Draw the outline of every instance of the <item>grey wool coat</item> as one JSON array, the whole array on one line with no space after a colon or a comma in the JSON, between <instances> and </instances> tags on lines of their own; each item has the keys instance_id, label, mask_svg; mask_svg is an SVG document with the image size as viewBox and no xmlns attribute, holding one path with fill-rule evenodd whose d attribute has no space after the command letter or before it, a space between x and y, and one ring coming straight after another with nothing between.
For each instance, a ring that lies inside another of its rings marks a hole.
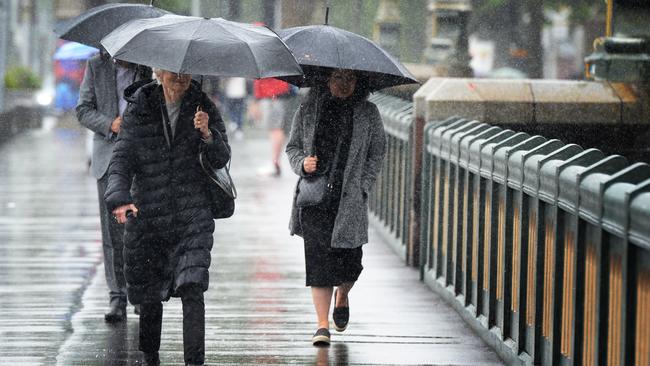
<instances>
[{"instance_id":1,"label":"grey wool coat","mask_svg":"<svg viewBox=\"0 0 650 366\"><path fill-rule=\"evenodd\" d=\"M116 86L116 67L110 58L97 55L88 60L80 89L78 102L76 108L76 114L80 124L94 132L93 143L93 150L90 169L91 173L96 179L100 179L107 172L117 136L111 132L111 124L118 115L118 98ZM151 69L147 67L139 67L134 81L145 80L151 80Z\"/></svg>"},{"instance_id":2,"label":"grey wool coat","mask_svg":"<svg viewBox=\"0 0 650 366\"><path fill-rule=\"evenodd\" d=\"M357 248L368 242L368 205L367 198L381 169L385 151L386 139L382 121L378 109L373 103L364 100L355 105L352 119L353 127L351 143L344 173L341 197L332 235L331 248ZM312 149L316 125L316 114L314 103L303 103L296 112L293 119L289 142L286 149L292 169L297 175L302 176L306 174L303 170L303 162ZM295 190L289 227L291 234L302 236L302 230L299 217L300 210L296 205L296 196L297 190Z\"/></svg>"}]
</instances>

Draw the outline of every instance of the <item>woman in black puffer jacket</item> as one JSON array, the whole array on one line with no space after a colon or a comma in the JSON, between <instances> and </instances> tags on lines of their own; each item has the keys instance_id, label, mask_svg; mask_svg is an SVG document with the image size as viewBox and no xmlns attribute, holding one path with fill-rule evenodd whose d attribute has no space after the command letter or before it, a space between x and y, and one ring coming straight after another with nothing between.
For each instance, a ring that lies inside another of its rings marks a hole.
<instances>
[{"instance_id":1,"label":"woman in black puffer jacket","mask_svg":"<svg viewBox=\"0 0 650 366\"><path fill-rule=\"evenodd\" d=\"M183 318L185 362L189 364L204 364L204 333L205 321L203 293L208 287L208 270L211 260L210 251L213 244L214 221L212 217L206 179L198 160L200 150L205 149L209 162L216 167L223 167L230 158L230 151L223 122L216 107L188 75L156 70L160 83L135 84L125 91L125 98L129 101L109 168L108 188L105 197L106 203L118 222L125 222L124 253L128 297L132 303L141 305L140 324L140 347L148 363L157 365L162 323L162 301L167 301L171 296L181 297L183 304Z\"/></svg>"}]
</instances>

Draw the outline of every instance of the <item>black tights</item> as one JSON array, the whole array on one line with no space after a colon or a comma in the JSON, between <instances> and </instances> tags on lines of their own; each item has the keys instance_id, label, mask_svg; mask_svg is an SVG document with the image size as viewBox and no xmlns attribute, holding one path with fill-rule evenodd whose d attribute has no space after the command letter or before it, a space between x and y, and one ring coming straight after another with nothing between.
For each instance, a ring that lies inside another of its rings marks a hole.
<instances>
[{"instance_id":1,"label":"black tights","mask_svg":"<svg viewBox=\"0 0 650 366\"><path fill-rule=\"evenodd\" d=\"M205 353L205 309L203 293L202 289L197 285L190 285L181 289L180 292L183 308L183 334L184 356L185 363L196 364L203 364ZM163 307L161 302L154 303L142 303L140 311L139 336L139 349L144 352L157 352L160 347Z\"/></svg>"}]
</instances>

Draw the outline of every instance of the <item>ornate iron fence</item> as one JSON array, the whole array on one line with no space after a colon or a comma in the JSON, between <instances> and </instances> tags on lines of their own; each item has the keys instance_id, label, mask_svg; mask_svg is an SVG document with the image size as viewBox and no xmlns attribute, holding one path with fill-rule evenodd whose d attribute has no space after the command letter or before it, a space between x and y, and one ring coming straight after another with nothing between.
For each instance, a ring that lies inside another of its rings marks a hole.
<instances>
[{"instance_id":1,"label":"ornate iron fence","mask_svg":"<svg viewBox=\"0 0 650 366\"><path fill-rule=\"evenodd\" d=\"M377 105L383 120L387 138L386 155L381 173L377 180L376 186L369 200L369 207L374 220L382 225L374 225L381 228L384 235L392 245L396 252L405 260L408 249L407 243L408 239L409 217L409 200L412 196L410 192L411 151L410 136L413 106L410 102L391 96L379 94L375 94L369 100Z\"/></svg>"},{"instance_id":2,"label":"ornate iron fence","mask_svg":"<svg viewBox=\"0 0 650 366\"><path fill-rule=\"evenodd\" d=\"M466 321L508 362L529 364L646 365L650 364L650 166L642 163L630 164L621 156L607 156L601 151L459 118L426 124L424 132L420 226L420 267L423 280L451 303ZM405 213L411 195L407 180L412 164L408 150L412 147L411 108L390 98L376 96L372 99L378 106L384 118L389 147L382 174L371 202L371 210L384 232L391 234L403 254L410 220Z\"/></svg>"},{"instance_id":3,"label":"ornate iron fence","mask_svg":"<svg viewBox=\"0 0 650 366\"><path fill-rule=\"evenodd\" d=\"M649 312L650 256L650 165L640 163L631 165L621 156L607 156L595 149L585 150L579 146L490 126L476 121L454 119L428 125L425 136L422 215L422 247L424 280L437 291L444 294L484 338L507 359L545 365L566 364L597 364L620 365L645 364L650 356Z\"/></svg>"}]
</instances>

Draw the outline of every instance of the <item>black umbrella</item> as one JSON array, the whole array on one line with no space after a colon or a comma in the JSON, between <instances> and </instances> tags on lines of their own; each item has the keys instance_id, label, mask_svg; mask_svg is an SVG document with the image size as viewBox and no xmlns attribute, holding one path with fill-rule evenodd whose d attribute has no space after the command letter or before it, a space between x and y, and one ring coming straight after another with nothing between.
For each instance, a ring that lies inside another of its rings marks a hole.
<instances>
[{"instance_id":1,"label":"black umbrella","mask_svg":"<svg viewBox=\"0 0 650 366\"><path fill-rule=\"evenodd\" d=\"M134 19L155 18L170 13L166 11L150 5L138 4L113 3L92 8L81 14L56 27L54 31L59 38L80 43L97 48L100 48L100 40L116 28L126 22Z\"/></svg>"},{"instance_id":2,"label":"black umbrella","mask_svg":"<svg viewBox=\"0 0 650 366\"><path fill-rule=\"evenodd\" d=\"M314 25L289 28L280 31L279 35L291 50L299 64L303 67L304 79L292 78L283 78L287 81L299 86L311 86L322 81L324 75L328 75L334 69L347 69L359 71L368 76L370 90L377 90L387 87L418 82L414 76L396 59L371 40L357 34L342 29L327 25Z\"/></svg>"},{"instance_id":3,"label":"black umbrella","mask_svg":"<svg viewBox=\"0 0 650 366\"><path fill-rule=\"evenodd\" d=\"M294 75L302 75L302 70L289 50L276 33L265 27L225 20L221 18L206 18L172 15L166 15L158 18L134 20L123 25L104 38L101 43L112 56L117 59L158 68L174 72L205 75L230 76L238 76L248 78L261 78Z\"/></svg>"}]
</instances>

